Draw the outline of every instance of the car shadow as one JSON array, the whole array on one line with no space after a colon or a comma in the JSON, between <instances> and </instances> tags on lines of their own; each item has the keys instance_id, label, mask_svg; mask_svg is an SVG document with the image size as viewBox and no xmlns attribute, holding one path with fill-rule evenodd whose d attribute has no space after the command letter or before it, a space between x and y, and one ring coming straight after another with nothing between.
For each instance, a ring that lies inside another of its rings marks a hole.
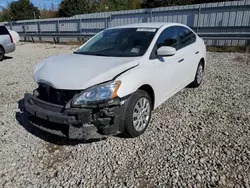
<instances>
[{"instance_id":1,"label":"car shadow","mask_svg":"<svg viewBox=\"0 0 250 188\"><path fill-rule=\"evenodd\" d=\"M6 57L5 55L4 60L10 59L13 59L13 57L7 56Z\"/></svg>"},{"instance_id":2,"label":"car shadow","mask_svg":"<svg viewBox=\"0 0 250 188\"><path fill-rule=\"evenodd\" d=\"M24 99L22 99L18 101L18 107L20 111L16 113L15 117L19 124L24 128L30 133L39 138L47 142L57 145L70 145L72 146L80 144L87 144L95 142L101 141L101 139L89 140L74 140L62 137L55 135L52 134L42 130L33 125L28 121L27 114L24 104Z\"/></svg>"}]
</instances>

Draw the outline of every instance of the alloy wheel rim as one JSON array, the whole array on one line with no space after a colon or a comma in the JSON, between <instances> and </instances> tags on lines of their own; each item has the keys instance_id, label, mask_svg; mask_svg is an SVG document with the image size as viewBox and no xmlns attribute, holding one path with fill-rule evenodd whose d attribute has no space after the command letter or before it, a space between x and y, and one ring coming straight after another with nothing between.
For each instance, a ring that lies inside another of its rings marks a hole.
<instances>
[{"instance_id":1,"label":"alloy wheel rim","mask_svg":"<svg viewBox=\"0 0 250 188\"><path fill-rule=\"evenodd\" d=\"M199 85L202 81L203 77L203 69L202 65L199 65L197 72L197 81Z\"/></svg>"},{"instance_id":2,"label":"alloy wheel rim","mask_svg":"<svg viewBox=\"0 0 250 188\"><path fill-rule=\"evenodd\" d=\"M149 100L145 97L141 98L140 98L135 105L133 112L133 125L135 129L135 130L139 132L144 130L147 125L149 121L150 113L151 108Z\"/></svg>"}]
</instances>

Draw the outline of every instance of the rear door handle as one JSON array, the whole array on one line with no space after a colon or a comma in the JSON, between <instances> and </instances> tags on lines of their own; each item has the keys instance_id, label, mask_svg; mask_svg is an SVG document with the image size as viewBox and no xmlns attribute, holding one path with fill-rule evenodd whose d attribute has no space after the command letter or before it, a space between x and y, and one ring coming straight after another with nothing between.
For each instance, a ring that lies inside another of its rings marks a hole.
<instances>
[{"instance_id":1,"label":"rear door handle","mask_svg":"<svg viewBox=\"0 0 250 188\"><path fill-rule=\"evenodd\" d=\"M194 54L199 54L199 51L198 51Z\"/></svg>"},{"instance_id":2,"label":"rear door handle","mask_svg":"<svg viewBox=\"0 0 250 188\"><path fill-rule=\"evenodd\" d=\"M177 62L180 63L184 61L184 58L180 60Z\"/></svg>"}]
</instances>

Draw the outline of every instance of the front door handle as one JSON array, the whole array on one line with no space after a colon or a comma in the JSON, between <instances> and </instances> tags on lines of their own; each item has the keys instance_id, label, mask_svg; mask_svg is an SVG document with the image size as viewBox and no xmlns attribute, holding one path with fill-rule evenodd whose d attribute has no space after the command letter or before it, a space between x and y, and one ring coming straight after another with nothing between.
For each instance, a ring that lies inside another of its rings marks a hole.
<instances>
[{"instance_id":1,"label":"front door handle","mask_svg":"<svg viewBox=\"0 0 250 188\"><path fill-rule=\"evenodd\" d=\"M180 63L184 61L184 58L180 60L177 62Z\"/></svg>"},{"instance_id":2,"label":"front door handle","mask_svg":"<svg viewBox=\"0 0 250 188\"><path fill-rule=\"evenodd\" d=\"M194 54L199 54L199 51L198 51Z\"/></svg>"}]
</instances>

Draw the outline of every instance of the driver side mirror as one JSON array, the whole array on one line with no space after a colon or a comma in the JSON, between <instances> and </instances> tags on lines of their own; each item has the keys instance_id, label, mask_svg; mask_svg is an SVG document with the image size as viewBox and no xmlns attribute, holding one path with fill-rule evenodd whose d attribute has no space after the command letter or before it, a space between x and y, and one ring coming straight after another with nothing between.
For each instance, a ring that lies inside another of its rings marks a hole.
<instances>
[{"instance_id":1,"label":"driver side mirror","mask_svg":"<svg viewBox=\"0 0 250 188\"><path fill-rule=\"evenodd\" d=\"M171 56L175 55L176 51L177 50L173 47L167 46L164 46L160 47L157 51L157 55L160 56Z\"/></svg>"}]
</instances>

